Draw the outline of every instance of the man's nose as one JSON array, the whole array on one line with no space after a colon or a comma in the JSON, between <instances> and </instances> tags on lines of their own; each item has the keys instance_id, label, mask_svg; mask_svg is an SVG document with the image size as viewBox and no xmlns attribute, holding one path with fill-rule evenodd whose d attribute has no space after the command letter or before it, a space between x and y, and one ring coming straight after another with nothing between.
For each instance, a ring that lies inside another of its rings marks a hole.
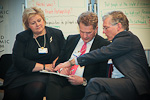
<instances>
[{"instance_id":1,"label":"man's nose","mask_svg":"<svg viewBox=\"0 0 150 100\"><path fill-rule=\"evenodd\" d=\"M103 28L103 34L106 34L105 30Z\"/></svg>"},{"instance_id":2,"label":"man's nose","mask_svg":"<svg viewBox=\"0 0 150 100\"><path fill-rule=\"evenodd\" d=\"M85 38L87 38L88 34L86 33L84 33L83 36Z\"/></svg>"}]
</instances>

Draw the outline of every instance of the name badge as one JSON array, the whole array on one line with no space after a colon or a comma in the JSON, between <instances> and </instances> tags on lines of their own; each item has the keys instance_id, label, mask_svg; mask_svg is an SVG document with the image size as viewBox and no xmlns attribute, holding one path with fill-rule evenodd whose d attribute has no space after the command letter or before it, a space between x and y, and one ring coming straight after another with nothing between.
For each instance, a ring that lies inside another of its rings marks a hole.
<instances>
[{"instance_id":1,"label":"name badge","mask_svg":"<svg viewBox=\"0 0 150 100\"><path fill-rule=\"evenodd\" d=\"M48 49L46 48L38 48L38 52L39 54L43 54L48 53Z\"/></svg>"}]
</instances>

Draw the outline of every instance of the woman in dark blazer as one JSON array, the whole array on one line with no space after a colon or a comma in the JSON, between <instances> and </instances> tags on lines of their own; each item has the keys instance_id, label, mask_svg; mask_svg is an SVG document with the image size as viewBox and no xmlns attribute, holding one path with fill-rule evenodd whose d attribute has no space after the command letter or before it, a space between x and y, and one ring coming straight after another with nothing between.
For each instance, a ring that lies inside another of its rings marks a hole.
<instances>
[{"instance_id":1,"label":"woman in dark blazer","mask_svg":"<svg viewBox=\"0 0 150 100\"><path fill-rule=\"evenodd\" d=\"M16 38L13 49L13 55L12 60L13 58L13 63L11 67L8 71L5 78L4 82L5 90L4 96L4 100L42 100L44 95L45 95L45 91L47 79L47 74L43 74L38 71L40 71L44 69L48 71L53 71L53 67L56 60L60 52L65 41L64 37L61 31L57 29L51 28L45 26L46 22L45 20L43 11L41 9L35 7L29 8L28 8L24 10L23 17L23 22L25 29L26 30L16 35Z\"/></svg>"}]
</instances>

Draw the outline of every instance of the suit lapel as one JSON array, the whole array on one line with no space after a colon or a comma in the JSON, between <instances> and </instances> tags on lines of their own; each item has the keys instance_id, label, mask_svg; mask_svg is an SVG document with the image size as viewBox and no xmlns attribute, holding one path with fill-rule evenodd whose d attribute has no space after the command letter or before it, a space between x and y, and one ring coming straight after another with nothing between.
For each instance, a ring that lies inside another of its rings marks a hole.
<instances>
[{"instance_id":1,"label":"suit lapel","mask_svg":"<svg viewBox=\"0 0 150 100\"><path fill-rule=\"evenodd\" d=\"M67 48L68 52L67 50L68 55L67 59L68 59L72 56L71 55L73 52L75 48L78 43L78 42L80 39L80 35L76 35L78 36L71 38L71 40L68 45L68 50Z\"/></svg>"},{"instance_id":2,"label":"suit lapel","mask_svg":"<svg viewBox=\"0 0 150 100\"><path fill-rule=\"evenodd\" d=\"M99 43L98 35L96 35L91 47L90 51L97 49L100 42Z\"/></svg>"}]
</instances>

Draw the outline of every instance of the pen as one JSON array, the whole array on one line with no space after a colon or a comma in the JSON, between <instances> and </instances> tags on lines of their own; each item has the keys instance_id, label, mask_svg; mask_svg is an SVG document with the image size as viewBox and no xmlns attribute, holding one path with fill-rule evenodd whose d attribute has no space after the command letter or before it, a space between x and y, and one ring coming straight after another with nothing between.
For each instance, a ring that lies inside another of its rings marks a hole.
<instances>
[{"instance_id":1,"label":"pen","mask_svg":"<svg viewBox=\"0 0 150 100\"><path fill-rule=\"evenodd\" d=\"M77 57L74 53L73 56Z\"/></svg>"}]
</instances>

